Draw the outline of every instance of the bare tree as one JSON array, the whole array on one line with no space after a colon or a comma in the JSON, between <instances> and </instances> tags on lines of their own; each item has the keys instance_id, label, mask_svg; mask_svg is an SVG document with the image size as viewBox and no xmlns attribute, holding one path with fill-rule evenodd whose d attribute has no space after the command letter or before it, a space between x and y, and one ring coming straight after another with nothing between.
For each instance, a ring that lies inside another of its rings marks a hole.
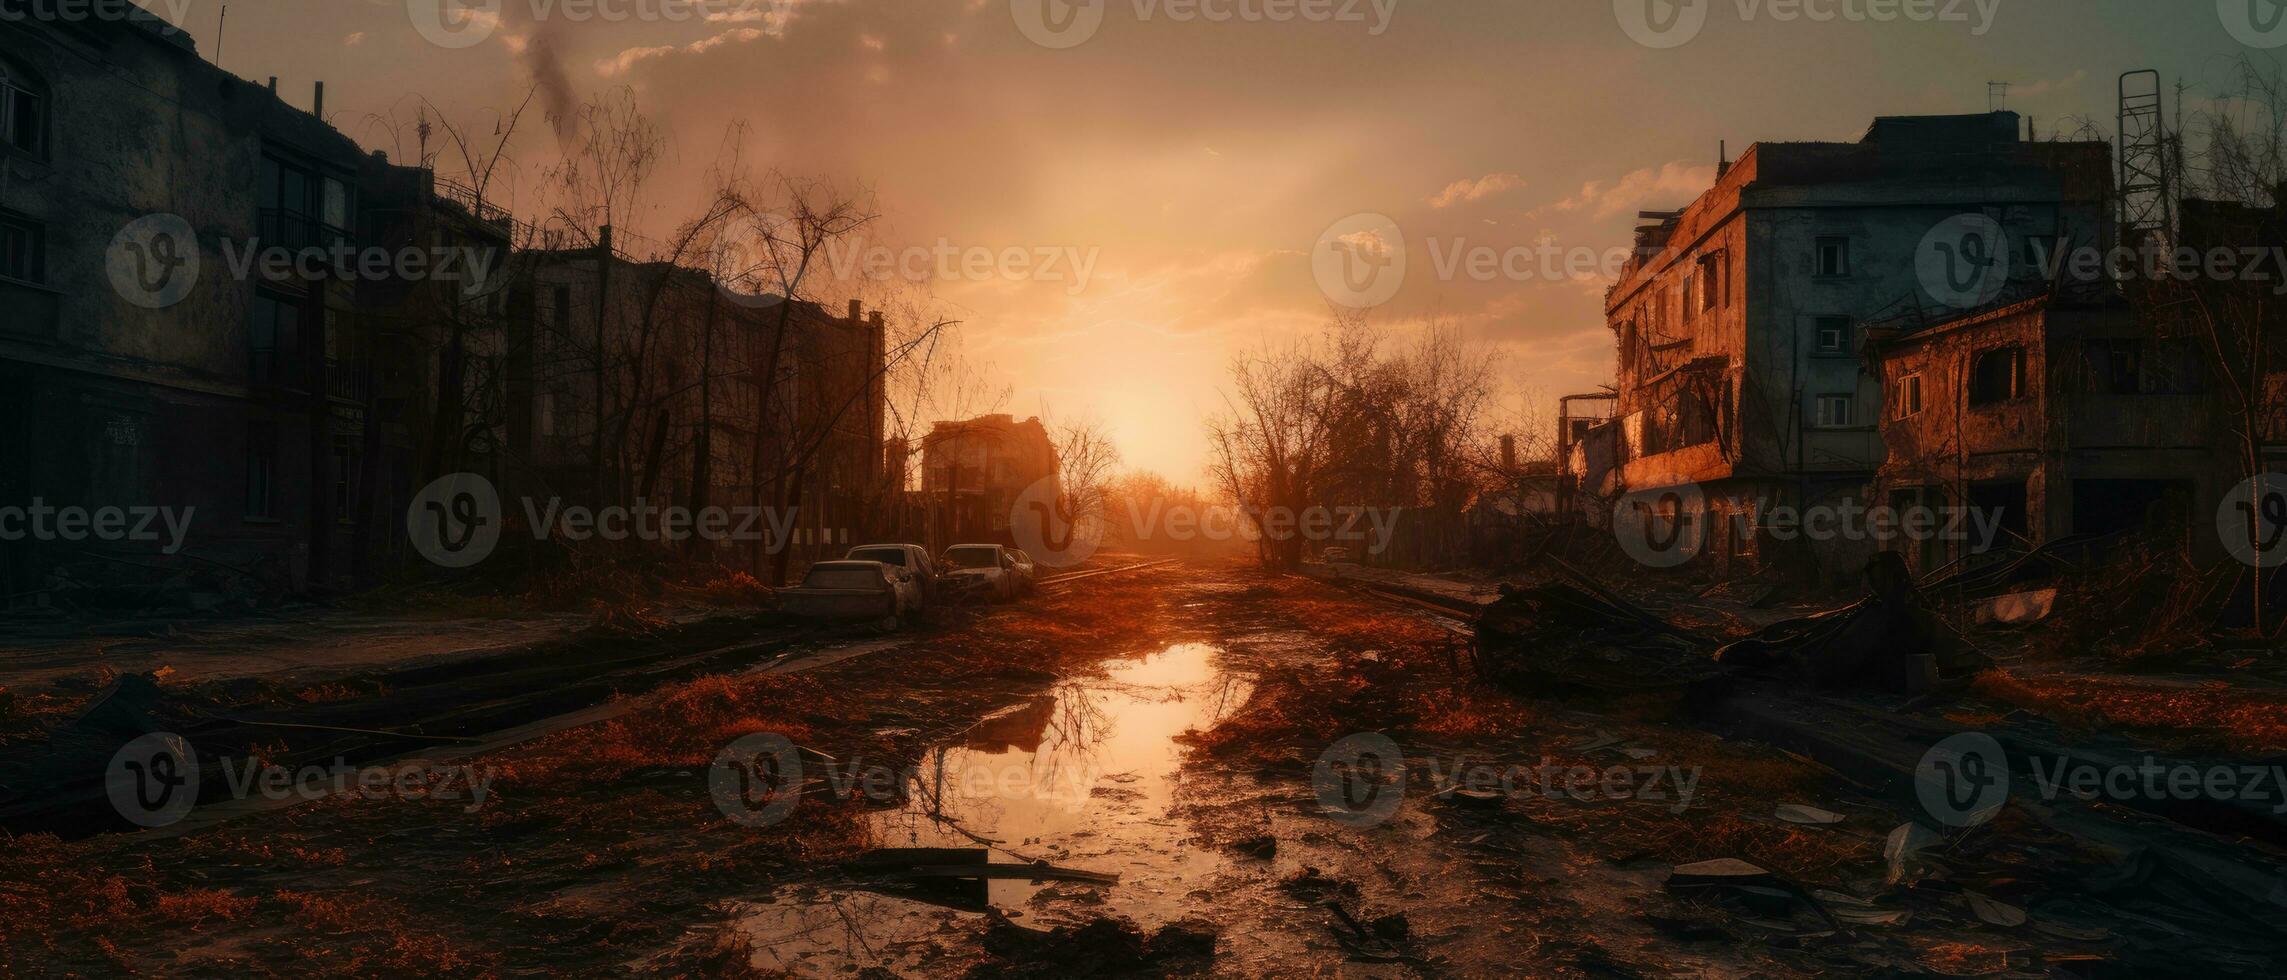
<instances>
[{"instance_id":1,"label":"bare tree","mask_svg":"<svg viewBox=\"0 0 2287 980\"><path fill-rule=\"evenodd\" d=\"M1473 459L1482 441L1481 417L1493 396L1491 353L1465 341L1456 328L1433 321L1410 342L1392 347L1385 335L1369 328L1362 314L1338 310L1324 332L1309 342L1240 356L1233 364L1234 392L1227 396L1228 411L1209 421L1213 477L1264 535L1259 552L1275 568L1300 562L1305 544L1291 533L1292 519L1264 525L1268 514L1294 515L1314 506L1347 506L1420 510L1427 516L1415 525L1438 539L1419 543L1425 553L1449 554L1463 541L1459 513L1486 483Z\"/></svg>"}]
</instances>

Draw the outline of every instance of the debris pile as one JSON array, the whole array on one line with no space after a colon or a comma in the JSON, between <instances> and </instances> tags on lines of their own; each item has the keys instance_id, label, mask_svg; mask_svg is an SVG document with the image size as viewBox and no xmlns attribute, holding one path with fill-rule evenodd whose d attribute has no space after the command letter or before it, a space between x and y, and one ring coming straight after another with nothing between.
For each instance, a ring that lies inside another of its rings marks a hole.
<instances>
[{"instance_id":1,"label":"debris pile","mask_svg":"<svg viewBox=\"0 0 2287 980\"><path fill-rule=\"evenodd\" d=\"M1815 688L1867 688L1908 693L1927 691L1941 682L1965 678L1990 666L1990 662L1943 620L1928 610L1900 554L1882 551L1867 565L1868 597L1846 607L1779 623L1716 650L1715 659L1722 664L1782 675Z\"/></svg>"},{"instance_id":2,"label":"debris pile","mask_svg":"<svg viewBox=\"0 0 2287 980\"><path fill-rule=\"evenodd\" d=\"M1609 591L1583 581L1578 584L1558 582L1525 588L1503 586L1501 598L1483 611L1475 624L1475 667L1479 679L1520 693L1542 694L1552 690L1620 694L1685 686L1720 672L1704 653L1712 641L1674 626Z\"/></svg>"},{"instance_id":3,"label":"debris pile","mask_svg":"<svg viewBox=\"0 0 2287 980\"><path fill-rule=\"evenodd\" d=\"M1191 920L1169 923L1147 936L1130 920L1118 917L1099 917L1080 925L1061 925L1049 930L1030 929L994 912L981 944L990 959L971 972L972 977L1042 977L1195 975L1210 972L1219 931L1212 924Z\"/></svg>"}]
</instances>

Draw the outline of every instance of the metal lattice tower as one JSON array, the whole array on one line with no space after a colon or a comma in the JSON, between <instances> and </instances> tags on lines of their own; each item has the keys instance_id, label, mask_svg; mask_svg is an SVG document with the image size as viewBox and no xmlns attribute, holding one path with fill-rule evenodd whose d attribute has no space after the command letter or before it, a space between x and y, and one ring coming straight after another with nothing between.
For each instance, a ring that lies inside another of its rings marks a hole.
<instances>
[{"instance_id":1,"label":"metal lattice tower","mask_svg":"<svg viewBox=\"0 0 2287 980\"><path fill-rule=\"evenodd\" d=\"M2174 172L2168 153L2169 138L2166 128L2161 76L2155 69L2126 72L2119 78L2120 230L2124 243L2139 245L2152 235L2168 241L2174 230Z\"/></svg>"}]
</instances>

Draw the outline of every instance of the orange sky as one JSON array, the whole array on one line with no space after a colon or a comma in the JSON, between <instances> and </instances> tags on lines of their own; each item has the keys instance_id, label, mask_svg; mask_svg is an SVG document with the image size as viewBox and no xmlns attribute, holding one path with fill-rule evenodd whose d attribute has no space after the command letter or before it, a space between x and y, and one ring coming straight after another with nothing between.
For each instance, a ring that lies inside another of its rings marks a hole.
<instances>
[{"instance_id":1,"label":"orange sky","mask_svg":"<svg viewBox=\"0 0 2287 980\"><path fill-rule=\"evenodd\" d=\"M2013 82L2008 104L2046 129L2068 114L2110 119L2113 76L2129 68L2158 67L2203 95L2226 84L2235 58L2278 56L2239 42L2208 2L1935 0L1936 21L1865 21L1866 0L1808 0L1833 20L1785 19L1768 0L1705 0L1689 42L1656 48L1631 39L1624 12L1649 0L1331 0L1322 6L1246 0L1106 0L1067 23L1094 31L1068 48L1037 44L1043 0L722 0L697 9L668 0L509 0L470 26L457 9L472 0L234 0L221 64L249 79L281 75L281 91L303 103L314 79L328 82L328 118L365 144L409 158L416 94L482 131L538 77L557 78L573 100L628 85L674 140L650 214L631 222L657 235L671 227L734 119L748 124L747 163L872 188L884 215L871 244L1060 256L1049 275L930 277L928 288L963 319L966 354L1014 391L1004 410L1097 416L1112 427L1129 464L1196 481L1206 458L1199 434L1235 350L1312 331L1328 314L1310 256L1328 226L1362 212L1389 216L1408 247L1404 283L1373 316L1396 335L1439 317L1495 350L1509 408L1608 382L1611 346L1598 311L1603 279L1542 276L1537 257L1484 280L1439 268L1463 249L1586 251L1624 247L1637 209L1680 207L1711 179L1718 140L1856 139L1874 114L1984 111L1989 79ZM219 4L207 0L145 0L186 25L211 57ZM535 125L516 157L529 170L549 161L555 142ZM443 4L463 33L423 32Z\"/></svg>"}]
</instances>

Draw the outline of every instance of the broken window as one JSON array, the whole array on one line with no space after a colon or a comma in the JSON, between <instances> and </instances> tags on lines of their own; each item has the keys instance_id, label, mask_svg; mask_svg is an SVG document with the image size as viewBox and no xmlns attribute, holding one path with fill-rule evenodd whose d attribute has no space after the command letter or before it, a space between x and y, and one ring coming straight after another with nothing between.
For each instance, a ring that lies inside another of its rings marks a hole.
<instances>
[{"instance_id":1,"label":"broken window","mask_svg":"<svg viewBox=\"0 0 2287 980\"><path fill-rule=\"evenodd\" d=\"M1906 419L1922 412L1922 378L1918 373L1900 378L1895 384L1892 393L1893 419Z\"/></svg>"},{"instance_id":2,"label":"broken window","mask_svg":"<svg viewBox=\"0 0 2287 980\"><path fill-rule=\"evenodd\" d=\"M44 230L40 225L0 213L0 276L26 282L38 283L44 281Z\"/></svg>"},{"instance_id":3,"label":"broken window","mask_svg":"<svg viewBox=\"0 0 2287 980\"><path fill-rule=\"evenodd\" d=\"M1818 316L1813 318L1814 351L1821 354L1848 354L1851 349L1852 322L1848 316Z\"/></svg>"},{"instance_id":4,"label":"broken window","mask_svg":"<svg viewBox=\"0 0 2287 980\"><path fill-rule=\"evenodd\" d=\"M1854 394L1819 394L1816 403L1816 425L1821 428L1840 428L1852 426L1854 415L1853 410Z\"/></svg>"},{"instance_id":5,"label":"broken window","mask_svg":"<svg viewBox=\"0 0 2287 980\"><path fill-rule=\"evenodd\" d=\"M1700 283L1700 299L1699 308L1703 311L1729 306L1728 257L1726 252L1716 251L1699 258L1697 276Z\"/></svg>"},{"instance_id":6,"label":"broken window","mask_svg":"<svg viewBox=\"0 0 2287 980\"><path fill-rule=\"evenodd\" d=\"M2084 389L2089 394L2133 395L2141 392L2144 352L2142 340L2130 338L2089 339L2083 343Z\"/></svg>"},{"instance_id":7,"label":"broken window","mask_svg":"<svg viewBox=\"0 0 2287 980\"><path fill-rule=\"evenodd\" d=\"M2108 338L2083 341L2082 390L2090 394L2123 395L2156 394L2168 395L2197 394L2204 390L2201 350L2186 341L2166 341L2150 343L2138 338Z\"/></svg>"},{"instance_id":8,"label":"broken window","mask_svg":"<svg viewBox=\"0 0 2287 980\"><path fill-rule=\"evenodd\" d=\"M1843 277L1850 275L1850 258L1849 239L1841 237L1821 237L1816 240L1813 275L1821 277Z\"/></svg>"},{"instance_id":9,"label":"broken window","mask_svg":"<svg viewBox=\"0 0 2287 980\"><path fill-rule=\"evenodd\" d=\"M1977 355L1973 363L1970 380L1969 403L1974 406L1994 404L2015 399L2023 393L2024 347L2007 347L1985 351Z\"/></svg>"},{"instance_id":10,"label":"broken window","mask_svg":"<svg viewBox=\"0 0 2287 980\"><path fill-rule=\"evenodd\" d=\"M0 143L24 153L38 155L42 152L45 109L45 88L27 71L4 60L0 60Z\"/></svg>"}]
</instances>

